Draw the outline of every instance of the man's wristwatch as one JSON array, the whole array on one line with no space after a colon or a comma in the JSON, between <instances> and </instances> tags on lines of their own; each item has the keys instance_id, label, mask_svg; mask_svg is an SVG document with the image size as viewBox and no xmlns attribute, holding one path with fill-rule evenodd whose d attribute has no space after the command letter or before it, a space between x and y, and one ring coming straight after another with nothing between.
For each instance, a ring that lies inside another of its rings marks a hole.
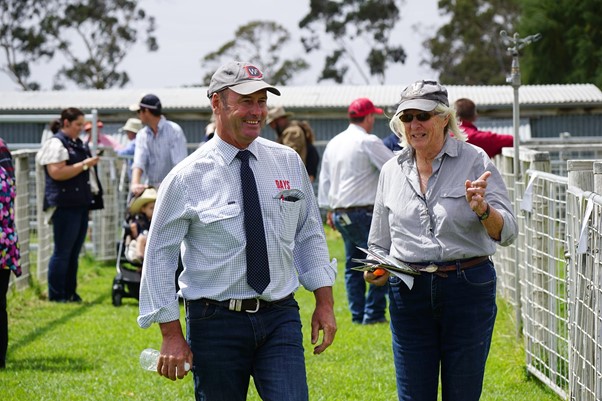
<instances>
[{"instance_id":1,"label":"man's wristwatch","mask_svg":"<svg viewBox=\"0 0 602 401\"><path fill-rule=\"evenodd\" d=\"M489 217L490 213L490 206L491 205L487 204L487 207L485 212L481 215L477 215L480 221L484 221L485 220Z\"/></svg>"},{"instance_id":2,"label":"man's wristwatch","mask_svg":"<svg viewBox=\"0 0 602 401\"><path fill-rule=\"evenodd\" d=\"M83 165L82 167L83 171L87 171L89 168L89 167L86 163L82 161L82 165Z\"/></svg>"}]
</instances>

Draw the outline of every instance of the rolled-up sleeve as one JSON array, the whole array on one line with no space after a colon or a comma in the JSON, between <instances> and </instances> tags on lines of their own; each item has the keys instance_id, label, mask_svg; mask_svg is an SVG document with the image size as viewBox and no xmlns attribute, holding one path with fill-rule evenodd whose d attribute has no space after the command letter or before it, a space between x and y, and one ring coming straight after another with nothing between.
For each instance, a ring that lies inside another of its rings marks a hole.
<instances>
[{"instance_id":1,"label":"rolled-up sleeve","mask_svg":"<svg viewBox=\"0 0 602 401\"><path fill-rule=\"evenodd\" d=\"M299 275L299 281L308 291L314 291L319 288L334 285L337 272L337 262L334 260L329 262L329 253L321 217L316 199L309 179L304 179L304 187L303 191L306 195L307 203L307 207L298 228L294 253L294 259ZM299 169L301 174L307 174L302 164L300 164Z\"/></svg>"},{"instance_id":2,"label":"rolled-up sleeve","mask_svg":"<svg viewBox=\"0 0 602 401\"><path fill-rule=\"evenodd\" d=\"M133 161L132 168L138 168L142 170L142 171L146 171L146 163L148 156L148 151L146 126L137 133L135 141L135 148L134 157Z\"/></svg>"},{"instance_id":3,"label":"rolled-up sleeve","mask_svg":"<svg viewBox=\"0 0 602 401\"><path fill-rule=\"evenodd\" d=\"M178 263L180 247L187 230L188 223L184 215L186 208L186 192L184 186L180 185L174 176L168 176L160 188L147 241L140 290L140 298L138 323L141 328L149 327L153 322L162 323L179 319L180 311L174 278Z\"/></svg>"}]
</instances>

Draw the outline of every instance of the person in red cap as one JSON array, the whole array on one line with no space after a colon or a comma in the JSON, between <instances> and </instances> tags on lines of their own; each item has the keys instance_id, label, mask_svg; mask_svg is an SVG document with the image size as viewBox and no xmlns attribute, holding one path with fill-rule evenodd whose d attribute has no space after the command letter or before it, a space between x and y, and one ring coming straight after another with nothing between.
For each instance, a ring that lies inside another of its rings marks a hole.
<instances>
[{"instance_id":1,"label":"person in red cap","mask_svg":"<svg viewBox=\"0 0 602 401\"><path fill-rule=\"evenodd\" d=\"M122 148L120 143L116 140L107 135L103 134L101 130L104 126L103 121L97 120L97 144L98 146L111 148L116 151ZM92 122L87 121L84 126L85 135L82 142L89 143L92 139Z\"/></svg>"},{"instance_id":2,"label":"person in red cap","mask_svg":"<svg viewBox=\"0 0 602 401\"><path fill-rule=\"evenodd\" d=\"M319 206L328 209L327 222L330 227L340 232L344 240L346 256L345 280L348 300L353 322L360 324L369 324L385 322L386 295L387 289L370 284L367 292L362 272L351 270L356 265L352 258L365 258L365 254L356 247L366 248L372 217L372 213L380 171L384 163L395 155L385 146L380 138L371 133L375 123L376 115L383 114L383 110L377 107L367 98L360 98L353 101L347 109L350 123L347 129L336 136L328 143L324 152L319 179L318 200Z\"/></svg>"}]
</instances>

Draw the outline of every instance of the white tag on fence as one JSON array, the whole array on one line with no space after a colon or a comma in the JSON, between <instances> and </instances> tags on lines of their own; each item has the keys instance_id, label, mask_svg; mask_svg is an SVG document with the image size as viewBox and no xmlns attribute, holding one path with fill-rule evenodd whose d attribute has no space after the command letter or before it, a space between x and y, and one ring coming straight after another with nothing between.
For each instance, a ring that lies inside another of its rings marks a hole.
<instances>
[{"instance_id":1,"label":"white tag on fence","mask_svg":"<svg viewBox=\"0 0 602 401\"><path fill-rule=\"evenodd\" d=\"M587 203L586 210L582 220L582 224L580 232L577 250L577 254L582 254L586 253L588 244L587 245L588 239L588 223L594 206L594 202L588 197Z\"/></svg>"},{"instance_id":2,"label":"white tag on fence","mask_svg":"<svg viewBox=\"0 0 602 401\"><path fill-rule=\"evenodd\" d=\"M534 183L538 175L538 174L534 173L529 181L529 182L526 188L521 201L521 210L529 212L532 212L533 198L533 189Z\"/></svg>"}]
</instances>

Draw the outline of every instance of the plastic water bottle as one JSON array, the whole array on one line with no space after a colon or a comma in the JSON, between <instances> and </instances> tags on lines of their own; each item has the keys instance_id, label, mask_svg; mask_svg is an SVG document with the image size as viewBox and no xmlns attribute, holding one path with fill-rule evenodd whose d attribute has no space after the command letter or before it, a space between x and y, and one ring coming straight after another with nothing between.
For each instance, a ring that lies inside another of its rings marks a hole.
<instances>
[{"instance_id":1,"label":"plastic water bottle","mask_svg":"<svg viewBox=\"0 0 602 401\"><path fill-rule=\"evenodd\" d=\"M140 355L140 364L143 369L150 371L157 371L157 366L160 355L160 351L151 348L147 348L142 351ZM190 366L187 361L184 366L185 371L190 371Z\"/></svg>"}]
</instances>

